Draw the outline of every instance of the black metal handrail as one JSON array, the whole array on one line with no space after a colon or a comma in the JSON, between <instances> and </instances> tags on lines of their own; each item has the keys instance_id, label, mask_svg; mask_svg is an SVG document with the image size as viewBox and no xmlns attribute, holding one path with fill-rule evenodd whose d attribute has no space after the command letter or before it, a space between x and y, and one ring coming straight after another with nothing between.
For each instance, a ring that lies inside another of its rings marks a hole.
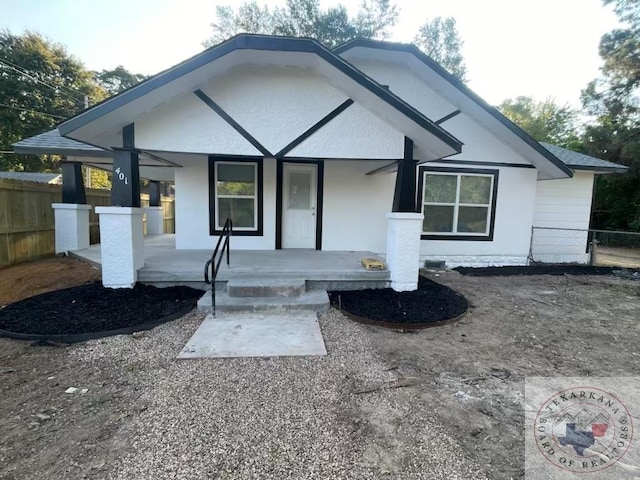
<instances>
[{"instance_id":1,"label":"black metal handrail","mask_svg":"<svg viewBox=\"0 0 640 480\"><path fill-rule=\"evenodd\" d=\"M232 219L228 218L226 220L211 258L206 263L204 269L204 277L205 283L211 285L212 311L214 317L216 312L215 289L215 281L223 258L226 250L226 262L229 267L230 259L229 239L232 235L233 228ZM223 247L218 258L217 256L221 243ZM209 273L210 266L212 269L212 274L210 280Z\"/></svg>"}]
</instances>

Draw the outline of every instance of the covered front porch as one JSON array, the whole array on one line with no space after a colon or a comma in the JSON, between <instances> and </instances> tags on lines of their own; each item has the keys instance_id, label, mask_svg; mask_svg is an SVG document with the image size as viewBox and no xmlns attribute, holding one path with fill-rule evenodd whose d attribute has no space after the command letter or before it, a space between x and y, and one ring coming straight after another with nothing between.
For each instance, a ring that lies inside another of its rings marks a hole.
<instances>
[{"instance_id":1,"label":"covered front porch","mask_svg":"<svg viewBox=\"0 0 640 480\"><path fill-rule=\"evenodd\" d=\"M216 288L223 289L230 279L265 278L284 278L305 280L307 290L324 289L340 290L359 288L384 288L390 285L390 272L387 268L377 271L365 270L360 262L364 258L375 257L385 259L369 251L326 251L295 249L275 250L247 250L233 249L234 237L230 241L230 265L221 264L216 281ZM175 235L165 234L144 236L144 265L138 271L138 282L159 286L186 285L198 288L205 288L204 277L204 264L211 257L214 245L208 250L197 250L175 249ZM70 254L100 267L102 263L102 244L96 244L84 249L70 252Z\"/></svg>"}]
</instances>

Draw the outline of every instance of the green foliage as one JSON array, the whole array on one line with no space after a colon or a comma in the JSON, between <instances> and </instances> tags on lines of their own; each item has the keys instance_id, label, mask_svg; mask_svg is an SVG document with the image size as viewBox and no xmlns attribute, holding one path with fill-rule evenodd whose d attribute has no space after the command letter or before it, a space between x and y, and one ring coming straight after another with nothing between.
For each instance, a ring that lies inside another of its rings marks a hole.
<instances>
[{"instance_id":1,"label":"green foliage","mask_svg":"<svg viewBox=\"0 0 640 480\"><path fill-rule=\"evenodd\" d=\"M145 75L131 73L121 65L111 70L103 70L99 72L93 72L96 83L100 86L110 95L114 95L134 86L147 78Z\"/></svg>"},{"instance_id":2,"label":"green foliage","mask_svg":"<svg viewBox=\"0 0 640 480\"><path fill-rule=\"evenodd\" d=\"M90 104L105 98L105 92L93 82L91 72L87 71L80 62L68 54L64 47L48 40L36 33L27 32L19 36L6 31L0 31L0 151L10 151L12 143L43 132L54 127L60 121L77 113L84 108L84 96L88 95ZM50 171L57 169L58 157L28 155L0 154L0 170Z\"/></svg>"},{"instance_id":3,"label":"green foliage","mask_svg":"<svg viewBox=\"0 0 640 480\"><path fill-rule=\"evenodd\" d=\"M450 17L445 18L437 17L432 20L427 22L420 27L419 31L413 42L430 57L437 62L448 71L463 82L467 81L466 76L466 67L462 53L462 48L464 43L460 38L456 26L456 22L454 18Z\"/></svg>"},{"instance_id":4,"label":"green foliage","mask_svg":"<svg viewBox=\"0 0 640 480\"><path fill-rule=\"evenodd\" d=\"M640 2L633 0L603 0L605 5L612 5L623 26L604 35L601 40L599 52L603 60L602 76L590 83L582 93L582 100L585 111L595 119L586 127L582 148L586 153L630 167L626 175L601 175L597 177L594 201L594 214L592 224L594 228L640 231L640 112L637 92L640 85Z\"/></svg>"},{"instance_id":5,"label":"green foliage","mask_svg":"<svg viewBox=\"0 0 640 480\"><path fill-rule=\"evenodd\" d=\"M539 142L548 142L566 148L577 139L576 133L576 112L567 105L561 106L555 103L550 97L543 101L537 101L527 96L519 96L514 99L506 99L497 107L503 114Z\"/></svg>"},{"instance_id":6,"label":"green foliage","mask_svg":"<svg viewBox=\"0 0 640 480\"><path fill-rule=\"evenodd\" d=\"M605 5L613 4L615 12L624 23L626 28L620 28L606 34L602 37L600 45L600 54L604 61L603 72L616 88L620 88L629 93L640 85L640 3L636 0L604 0Z\"/></svg>"},{"instance_id":7,"label":"green foliage","mask_svg":"<svg viewBox=\"0 0 640 480\"><path fill-rule=\"evenodd\" d=\"M584 144L585 153L629 167L629 171L625 174L609 174L596 176L596 182L594 202L593 228L632 231L640 231L640 129L636 127L619 126L603 118L601 123L588 126L585 133Z\"/></svg>"},{"instance_id":8,"label":"green foliage","mask_svg":"<svg viewBox=\"0 0 640 480\"><path fill-rule=\"evenodd\" d=\"M243 4L236 10L227 5L216 7L216 22L212 23L213 36L202 43L207 47L215 45L239 33L248 33L281 35L313 38L330 48L358 37L383 39L389 37L389 29L396 24L398 16L398 8L388 0L363 0L360 9L354 18L349 16L346 7L340 4L322 11L319 0L287 0L284 8L277 7L272 10L265 6L261 6L254 0Z\"/></svg>"},{"instance_id":9,"label":"green foliage","mask_svg":"<svg viewBox=\"0 0 640 480\"><path fill-rule=\"evenodd\" d=\"M111 189L112 185L111 179L112 173L104 170L88 167L85 165L83 168L83 173L85 181L85 188L102 189Z\"/></svg>"}]
</instances>

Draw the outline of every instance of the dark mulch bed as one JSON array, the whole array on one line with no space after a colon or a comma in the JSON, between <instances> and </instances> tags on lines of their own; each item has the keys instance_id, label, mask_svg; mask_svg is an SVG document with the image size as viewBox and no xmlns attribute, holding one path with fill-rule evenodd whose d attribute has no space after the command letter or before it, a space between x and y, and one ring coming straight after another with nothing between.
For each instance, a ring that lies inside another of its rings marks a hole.
<instances>
[{"instance_id":1,"label":"dark mulch bed","mask_svg":"<svg viewBox=\"0 0 640 480\"><path fill-rule=\"evenodd\" d=\"M330 291L329 295L332 305L347 313L354 320L397 328L422 328L455 320L461 317L466 311L468 307L468 302L462 295L447 287L420 276L418 290L409 292L395 292L392 288L343 291Z\"/></svg>"},{"instance_id":2,"label":"dark mulch bed","mask_svg":"<svg viewBox=\"0 0 640 480\"><path fill-rule=\"evenodd\" d=\"M183 315L193 309L203 291L187 287L176 287L160 288L138 284L133 289L116 289L104 288L98 281L79 286L55 291L39 295L10 304L0 310L0 335L16 338L35 339L69 342L146 329Z\"/></svg>"},{"instance_id":3,"label":"dark mulch bed","mask_svg":"<svg viewBox=\"0 0 640 480\"><path fill-rule=\"evenodd\" d=\"M526 275L563 275L567 274L572 275L611 275L616 270L620 270L619 268L611 267L602 267L582 265L575 265L567 264L565 265L541 265L519 266L486 267L482 268L468 267L460 267L453 269L463 275L478 276L503 276Z\"/></svg>"}]
</instances>

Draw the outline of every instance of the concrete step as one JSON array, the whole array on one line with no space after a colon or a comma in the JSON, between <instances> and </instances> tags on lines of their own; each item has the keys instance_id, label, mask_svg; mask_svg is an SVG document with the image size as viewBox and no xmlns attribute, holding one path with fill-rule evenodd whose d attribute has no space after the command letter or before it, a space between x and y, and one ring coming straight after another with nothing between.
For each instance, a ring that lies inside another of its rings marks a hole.
<instances>
[{"instance_id":1,"label":"concrete step","mask_svg":"<svg viewBox=\"0 0 640 480\"><path fill-rule=\"evenodd\" d=\"M298 297L306 291L306 283L304 279L252 278L254 279L230 279L227 283L226 291L230 297Z\"/></svg>"},{"instance_id":2,"label":"concrete step","mask_svg":"<svg viewBox=\"0 0 640 480\"><path fill-rule=\"evenodd\" d=\"M323 290L316 290L303 293L297 297L235 297L229 296L227 292L216 291L216 313L231 312L253 312L258 313L308 311L323 313L329 309L329 300L327 292ZM198 311L205 313L212 313L211 292L207 291L198 301Z\"/></svg>"}]
</instances>

